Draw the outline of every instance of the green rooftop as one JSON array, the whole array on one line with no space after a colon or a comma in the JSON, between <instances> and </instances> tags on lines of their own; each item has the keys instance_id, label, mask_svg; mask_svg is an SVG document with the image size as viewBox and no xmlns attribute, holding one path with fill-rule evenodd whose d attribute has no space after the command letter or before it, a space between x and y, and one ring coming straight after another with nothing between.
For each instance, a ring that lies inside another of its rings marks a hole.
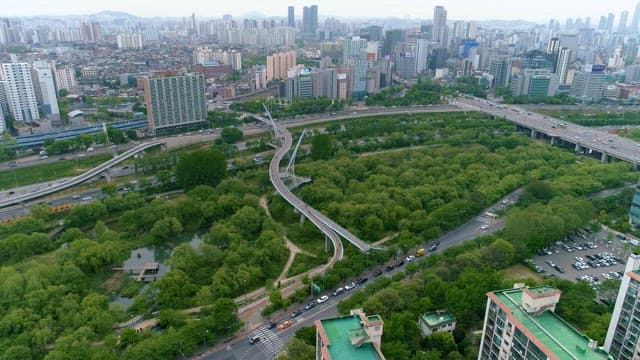
<instances>
[{"instance_id":1,"label":"green rooftop","mask_svg":"<svg viewBox=\"0 0 640 360\"><path fill-rule=\"evenodd\" d=\"M380 360L374 347L371 343L367 343L363 344L359 347L354 347L351 343L351 337L358 334L350 330L358 329L362 329L360 322L360 317L356 315L350 315L342 317L323 320L321 322L329 341L328 349L332 360L348 359L349 360Z\"/></svg>"},{"instance_id":2,"label":"green rooftop","mask_svg":"<svg viewBox=\"0 0 640 360\"><path fill-rule=\"evenodd\" d=\"M426 313L422 315L423 321L430 327L437 327L443 324L453 323L455 319L449 312L443 311L435 311L433 312Z\"/></svg>"},{"instance_id":3,"label":"green rooftop","mask_svg":"<svg viewBox=\"0 0 640 360\"><path fill-rule=\"evenodd\" d=\"M494 292L498 299L510 308L512 316L524 326L555 355L561 360L601 360L614 359L601 348L591 349L588 348L589 339L587 336L579 332L552 311L546 310L539 314L527 314L521 306L523 289L511 289ZM554 289L550 287L528 288L532 291L540 294Z\"/></svg>"}]
</instances>

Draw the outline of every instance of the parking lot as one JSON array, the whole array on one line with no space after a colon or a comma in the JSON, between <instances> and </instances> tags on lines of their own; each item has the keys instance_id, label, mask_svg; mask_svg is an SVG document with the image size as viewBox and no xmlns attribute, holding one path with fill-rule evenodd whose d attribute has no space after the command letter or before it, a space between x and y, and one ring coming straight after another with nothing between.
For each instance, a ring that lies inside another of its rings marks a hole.
<instances>
[{"instance_id":1,"label":"parking lot","mask_svg":"<svg viewBox=\"0 0 640 360\"><path fill-rule=\"evenodd\" d=\"M583 231L579 234L573 235L553 245L541 250L533 259L533 266L544 276L552 275L575 282L580 278L595 285L609 278L620 278L625 268L625 263L633 247L625 238L611 234L607 231L602 230L594 234Z\"/></svg>"}]
</instances>

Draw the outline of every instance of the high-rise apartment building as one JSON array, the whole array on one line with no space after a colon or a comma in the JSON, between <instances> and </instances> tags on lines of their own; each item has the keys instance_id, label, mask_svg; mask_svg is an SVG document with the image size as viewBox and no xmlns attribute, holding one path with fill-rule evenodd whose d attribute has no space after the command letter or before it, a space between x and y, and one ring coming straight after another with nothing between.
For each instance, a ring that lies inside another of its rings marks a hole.
<instances>
[{"instance_id":1,"label":"high-rise apartment building","mask_svg":"<svg viewBox=\"0 0 640 360\"><path fill-rule=\"evenodd\" d=\"M296 51L290 51L288 52L283 52L275 53L271 55L267 56L266 65L267 77L267 81L277 80L286 78L288 69L296 66Z\"/></svg>"},{"instance_id":2,"label":"high-rise apartment building","mask_svg":"<svg viewBox=\"0 0 640 360\"><path fill-rule=\"evenodd\" d=\"M141 34L137 33L122 33L117 35L117 44L118 48L123 50L138 49L142 49L143 43Z\"/></svg>"},{"instance_id":3,"label":"high-rise apartment building","mask_svg":"<svg viewBox=\"0 0 640 360\"><path fill-rule=\"evenodd\" d=\"M621 12L620 19L618 25L618 30L616 30L620 33L624 33L626 31L626 27L629 13L627 10Z\"/></svg>"},{"instance_id":4,"label":"high-rise apartment building","mask_svg":"<svg viewBox=\"0 0 640 360\"><path fill-rule=\"evenodd\" d=\"M302 32L309 34L315 34L318 27L318 5L311 5L313 6L303 8L303 13Z\"/></svg>"},{"instance_id":5,"label":"high-rise apartment building","mask_svg":"<svg viewBox=\"0 0 640 360\"><path fill-rule=\"evenodd\" d=\"M351 81L352 97L360 99L366 95L367 83L367 68L368 68L366 56L367 46L367 40L358 36L353 36L353 37L345 39L343 43L343 65L351 69L353 75Z\"/></svg>"},{"instance_id":6,"label":"high-rise apartment building","mask_svg":"<svg viewBox=\"0 0 640 360\"><path fill-rule=\"evenodd\" d=\"M405 41L406 34L405 30L401 29L394 29L392 30L387 30L385 33L385 37L383 45L383 51L382 56L391 55L394 53L395 47L398 43Z\"/></svg>"},{"instance_id":7,"label":"high-rise apartment building","mask_svg":"<svg viewBox=\"0 0 640 360\"><path fill-rule=\"evenodd\" d=\"M207 117L206 99L205 95L206 89L206 84L204 75L198 73L197 75L175 76L170 76L151 78L144 78L143 82L149 129L154 130L161 128L206 121Z\"/></svg>"},{"instance_id":8,"label":"high-rise apartment building","mask_svg":"<svg viewBox=\"0 0 640 360\"><path fill-rule=\"evenodd\" d=\"M447 13L446 9L442 6L436 6L434 9L432 39L434 42L438 42L442 47L447 47Z\"/></svg>"},{"instance_id":9,"label":"high-rise apartment building","mask_svg":"<svg viewBox=\"0 0 640 360\"><path fill-rule=\"evenodd\" d=\"M62 89L72 92L77 88L77 83L75 75L75 71L72 67L67 66L60 68L55 67L55 78L56 86L58 91Z\"/></svg>"},{"instance_id":10,"label":"high-rise apartment building","mask_svg":"<svg viewBox=\"0 0 640 360\"><path fill-rule=\"evenodd\" d=\"M60 120L60 113L58 103L57 94L52 71L48 64L44 62L34 62L33 65L34 77L34 81L36 89L36 96L43 109L44 114L48 119L55 120Z\"/></svg>"},{"instance_id":11,"label":"high-rise apartment building","mask_svg":"<svg viewBox=\"0 0 640 360\"><path fill-rule=\"evenodd\" d=\"M639 1L636 5L633 15L631 23L629 29L628 29L630 33L634 33L634 34L638 32L638 27L640 24L640 3Z\"/></svg>"},{"instance_id":12,"label":"high-rise apartment building","mask_svg":"<svg viewBox=\"0 0 640 360\"><path fill-rule=\"evenodd\" d=\"M555 313L555 307L562 293L558 290L547 286L530 288L525 287L489 292L488 297L478 360L499 360L503 359L524 360L570 359L577 360L612 360L605 350L597 346L597 342L589 338L572 327Z\"/></svg>"},{"instance_id":13,"label":"high-rise apartment building","mask_svg":"<svg viewBox=\"0 0 640 360\"><path fill-rule=\"evenodd\" d=\"M316 333L316 360L350 360L354 359L369 360L381 360L385 359L380 347L383 332L384 322L379 315L366 315L359 309L351 310L350 315L315 321Z\"/></svg>"},{"instance_id":14,"label":"high-rise apartment building","mask_svg":"<svg viewBox=\"0 0 640 360\"><path fill-rule=\"evenodd\" d=\"M553 37L549 39L549 40L547 48L547 54L552 55L556 55L558 52L560 48L560 39L556 37Z\"/></svg>"},{"instance_id":15,"label":"high-rise apartment building","mask_svg":"<svg viewBox=\"0 0 640 360\"><path fill-rule=\"evenodd\" d=\"M613 13L609 13L606 19L606 21L605 30L610 33L613 31L613 24L615 19L615 15Z\"/></svg>"},{"instance_id":16,"label":"high-rise apartment building","mask_svg":"<svg viewBox=\"0 0 640 360\"><path fill-rule=\"evenodd\" d=\"M294 28L296 27L295 20L295 10L293 6L289 6L288 9L288 20L287 25L290 27Z\"/></svg>"},{"instance_id":17,"label":"high-rise apartment building","mask_svg":"<svg viewBox=\"0 0 640 360\"><path fill-rule=\"evenodd\" d=\"M40 118L36 96L30 70L30 65L27 63L20 63L15 62L11 63L2 63L2 78L6 81L7 91L7 100L11 114L16 121L21 122L25 121L29 122L37 120Z\"/></svg>"},{"instance_id":18,"label":"high-rise apartment building","mask_svg":"<svg viewBox=\"0 0 640 360\"><path fill-rule=\"evenodd\" d=\"M627 262L624 275L622 278L611 320L609 326L605 341L605 347L616 360L632 360L640 358L640 254L632 254L629 258Z\"/></svg>"}]
</instances>

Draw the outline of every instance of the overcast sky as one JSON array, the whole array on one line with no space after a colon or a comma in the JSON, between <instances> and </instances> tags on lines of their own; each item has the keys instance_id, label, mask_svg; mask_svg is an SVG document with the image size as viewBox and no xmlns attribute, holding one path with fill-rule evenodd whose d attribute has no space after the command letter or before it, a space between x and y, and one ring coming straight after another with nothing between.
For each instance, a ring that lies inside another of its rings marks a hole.
<instances>
[{"instance_id":1,"label":"overcast sky","mask_svg":"<svg viewBox=\"0 0 640 360\"><path fill-rule=\"evenodd\" d=\"M630 11L629 19L630 23L636 2L627 0L488 0L454 0L437 2L421 0L322 0L308 2L280 0L25 0L13 1L5 0L1 7L0 16L65 15L78 15L95 13L104 10L123 11L140 16L167 16L178 17L187 16L195 11L197 17L216 18L226 14L231 14L238 17L250 12L258 12L270 16L287 16L287 6L292 5L296 7L296 17L301 18L303 5L318 4L320 18L329 16L344 17L385 17L390 16L417 19L433 18L433 6L442 5L448 10L448 18L465 20L506 19L515 19L546 22L551 18L564 20L568 17L576 18L590 16L592 25L598 23L600 16L611 12L615 14L616 25L622 10Z\"/></svg>"}]
</instances>

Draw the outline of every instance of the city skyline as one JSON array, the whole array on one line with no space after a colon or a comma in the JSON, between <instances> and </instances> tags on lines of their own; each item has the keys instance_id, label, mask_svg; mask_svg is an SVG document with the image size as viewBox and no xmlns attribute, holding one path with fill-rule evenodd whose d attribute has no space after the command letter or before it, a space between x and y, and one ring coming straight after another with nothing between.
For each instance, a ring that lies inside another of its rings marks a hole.
<instances>
[{"instance_id":1,"label":"city skyline","mask_svg":"<svg viewBox=\"0 0 640 360\"><path fill-rule=\"evenodd\" d=\"M303 6L318 5L320 17L369 18L381 18L390 17L416 19L432 19L434 7L440 5L445 7L450 15L449 19L480 20L523 20L544 23L551 18L558 19L591 17L593 24L601 16L611 12L615 15L616 24L619 19L621 12L627 10L632 17L636 2L631 1L611 1L605 10L601 3L594 0L583 1L578 8L570 3L556 2L549 0L543 0L535 2L505 2L497 0L489 0L484 2L482 7L477 7L477 3L472 0L442 1L425 3L417 0L398 0L391 6L381 3L373 3L360 0L347 3L336 0L322 0L305 2L281 0L266 2L255 0L247 0L236 2L215 3L190 0L172 3L164 2L160 5L156 1L142 0L131 2L125 0L78 2L67 0L59 0L53 9L46 0L27 0L20 2L6 4L3 9L3 16L15 17L42 16L88 15L104 11L121 11L142 17L177 17L188 16L192 13L204 18L216 18L228 13L239 18L249 13L254 14L259 13L269 17L287 18L287 6L293 6L300 15Z\"/></svg>"}]
</instances>

